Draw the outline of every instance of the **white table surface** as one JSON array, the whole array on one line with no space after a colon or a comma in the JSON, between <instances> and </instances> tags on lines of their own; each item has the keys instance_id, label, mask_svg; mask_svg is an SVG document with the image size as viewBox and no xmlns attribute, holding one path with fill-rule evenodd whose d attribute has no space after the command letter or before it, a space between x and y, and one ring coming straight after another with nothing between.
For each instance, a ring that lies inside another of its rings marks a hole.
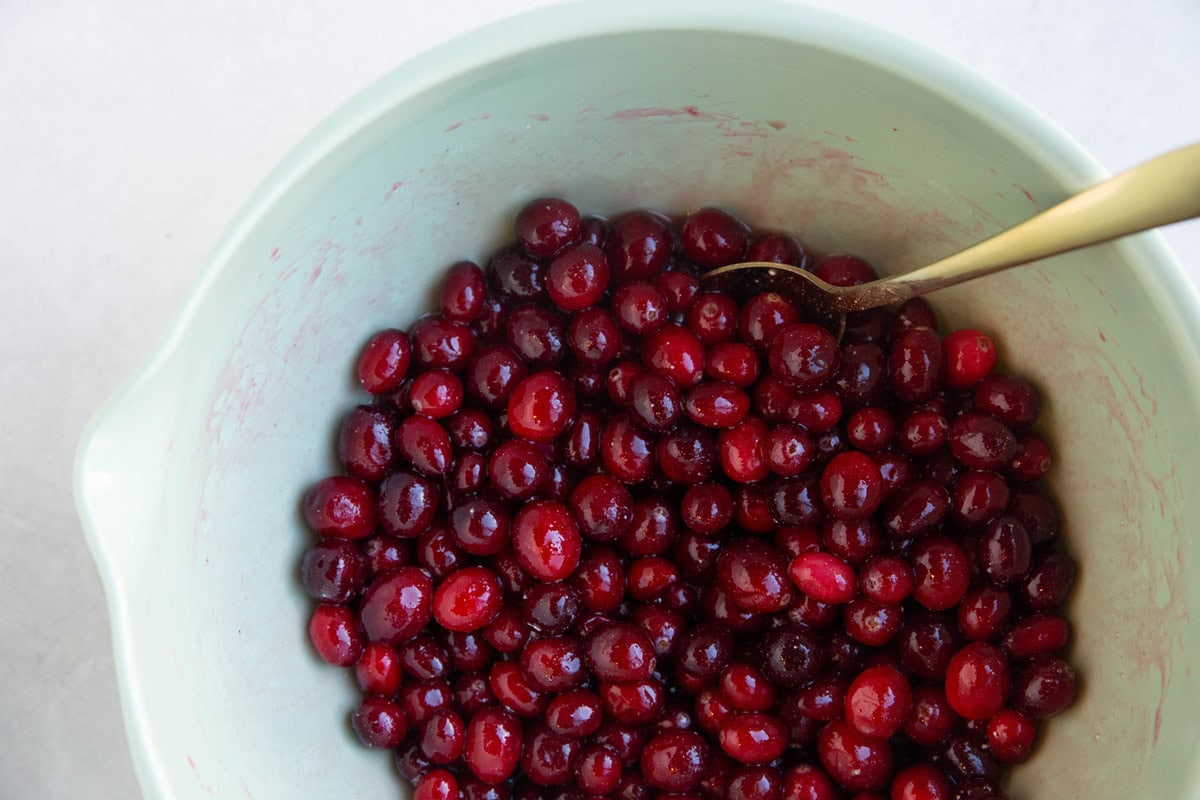
<instances>
[{"instance_id":1,"label":"white table surface","mask_svg":"<svg viewBox=\"0 0 1200 800\"><path fill-rule=\"evenodd\" d=\"M123 735L103 593L71 502L70 469L75 442L88 417L161 335L225 225L254 187L306 131L356 91L403 59L468 28L553 0L292 2L282 0L136 1L8 0L0 3L0 355L0 582L0 798L130 798L140 796ZM1070 132L1113 171L1200 137L1200 4L1193 0L1057 0L991 0L959 3L942 0L820 0L815 4L839 10L948 53L1027 98ZM1194 278L1200 281L1200 223L1168 229L1166 237Z\"/></svg>"}]
</instances>

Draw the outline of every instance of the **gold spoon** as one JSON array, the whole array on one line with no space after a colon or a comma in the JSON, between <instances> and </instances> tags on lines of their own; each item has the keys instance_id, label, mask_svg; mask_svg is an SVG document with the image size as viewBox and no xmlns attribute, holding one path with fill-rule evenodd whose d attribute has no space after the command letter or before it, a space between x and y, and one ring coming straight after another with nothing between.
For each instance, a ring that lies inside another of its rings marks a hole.
<instances>
[{"instance_id":1,"label":"gold spoon","mask_svg":"<svg viewBox=\"0 0 1200 800\"><path fill-rule=\"evenodd\" d=\"M836 287L795 266L764 262L744 262L716 268L701 275L703 281L732 294L744 295L767 291L778 292L799 305L811 320L831 330L840 341L845 329L845 314L895 303L1016 266L1160 226L1200 216L1200 142L1171 152L1114 176L1001 233L922 268L851 287Z\"/></svg>"}]
</instances>

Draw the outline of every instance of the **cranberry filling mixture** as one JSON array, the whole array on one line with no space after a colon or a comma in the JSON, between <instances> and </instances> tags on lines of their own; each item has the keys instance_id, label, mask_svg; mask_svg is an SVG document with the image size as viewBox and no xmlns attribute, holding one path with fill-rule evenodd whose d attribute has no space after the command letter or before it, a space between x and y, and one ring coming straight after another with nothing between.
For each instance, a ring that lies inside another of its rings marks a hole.
<instances>
[{"instance_id":1,"label":"cranberry filling mixture","mask_svg":"<svg viewBox=\"0 0 1200 800\"><path fill-rule=\"evenodd\" d=\"M977 329L939 334L936 315L925 301L852 315L841 344L778 294L759 294L742 302L702 286L699 272L748 258L803 265L831 283L851 286L877 277L869 263L846 255L817 259L790 236L755 232L723 210L701 209L679 221L641 210L610 220L586 217L560 198L526 205L516 219L517 241L494 255L486 269L461 261L446 274L439 313L375 334L360 354L357 376L374 401L349 411L337 441L344 474L323 479L304 496L303 515L320 540L302 558L303 586L317 603L308 632L322 659L353 670L364 695L350 722L364 746L389 749L419 800L533 800L588 797L777 800L1002 798L1004 769L1029 757L1041 723L1073 704L1077 675L1062 656L1071 632L1061 610L1076 576L1073 559L1055 548L1059 526L1054 504L1036 484L1052 465L1048 444L1031 429L1042 407L1037 389L1019 376L997 372L996 343Z\"/></svg>"}]
</instances>

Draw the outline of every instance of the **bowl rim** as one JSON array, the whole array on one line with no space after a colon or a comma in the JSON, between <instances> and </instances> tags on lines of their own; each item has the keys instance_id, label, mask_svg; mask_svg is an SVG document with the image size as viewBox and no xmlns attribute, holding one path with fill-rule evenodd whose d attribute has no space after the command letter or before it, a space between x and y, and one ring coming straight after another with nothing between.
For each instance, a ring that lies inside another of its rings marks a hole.
<instances>
[{"instance_id":1,"label":"bowl rim","mask_svg":"<svg viewBox=\"0 0 1200 800\"><path fill-rule=\"evenodd\" d=\"M760 0L748 7L716 0L694 0L686 4L647 4L638 0L579 0L522 12L470 30L427 49L381 75L331 113L296 144L250 196L221 235L163 338L130 376L122 382L87 423L77 446L72 473L73 495L86 540L105 589L126 738L141 788L148 796L175 797L158 749L146 734L147 722L132 652L132 633L124 578L111 541L117 532L102 529L95 518L90 483L97 439L119 410L151 385L180 343L219 275L242 244L283 196L344 142L398 104L461 73L552 44L579 39L651 31L685 31L758 35L798 45L832 49L910 80L966 108L1027 151L1039 153L1059 182L1075 191L1110 175L1073 137L1025 100L957 59L859 19L782 0ZM1200 352L1200 292L1157 231L1151 231L1113 243L1126 258L1154 265L1142 278L1155 290L1151 297L1174 338Z\"/></svg>"}]
</instances>

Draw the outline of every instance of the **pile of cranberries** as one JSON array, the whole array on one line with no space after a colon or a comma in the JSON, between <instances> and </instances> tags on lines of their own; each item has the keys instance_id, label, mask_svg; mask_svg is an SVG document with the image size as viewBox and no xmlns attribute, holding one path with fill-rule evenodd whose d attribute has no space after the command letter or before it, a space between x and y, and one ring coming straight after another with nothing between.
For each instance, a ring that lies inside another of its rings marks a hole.
<instances>
[{"instance_id":1,"label":"pile of cranberries","mask_svg":"<svg viewBox=\"0 0 1200 800\"><path fill-rule=\"evenodd\" d=\"M352 727L365 746L392 749L400 774L416 784L415 800L581 800L588 797L759 800L984 800L1002 797L1003 768L1028 757L1041 722L1073 704L1077 676L1061 656L1070 634L1061 610L1074 580L1075 562L1054 547L1059 525L1054 505L1036 485L1052 464L1047 443L1031 429L1042 405L1036 388L1020 377L997 372L995 342L976 329L940 335L934 311L923 301L852 315L841 343L776 293L739 299L707 290L698 274L743 259L804 265L832 284L849 285L877 277L866 262L843 254L817 259L788 235L756 234L723 210L701 209L678 221L645 211L585 219L566 201L542 198L527 205L516 219L517 240L480 267L460 261L444 277L440 312L371 337L358 361L358 379L373 399L345 416L337 447L346 474L320 480L303 498L303 515L320 540L302 558L302 584L318 603L308 630L325 661L353 669L365 697L352 715Z\"/></svg>"}]
</instances>

